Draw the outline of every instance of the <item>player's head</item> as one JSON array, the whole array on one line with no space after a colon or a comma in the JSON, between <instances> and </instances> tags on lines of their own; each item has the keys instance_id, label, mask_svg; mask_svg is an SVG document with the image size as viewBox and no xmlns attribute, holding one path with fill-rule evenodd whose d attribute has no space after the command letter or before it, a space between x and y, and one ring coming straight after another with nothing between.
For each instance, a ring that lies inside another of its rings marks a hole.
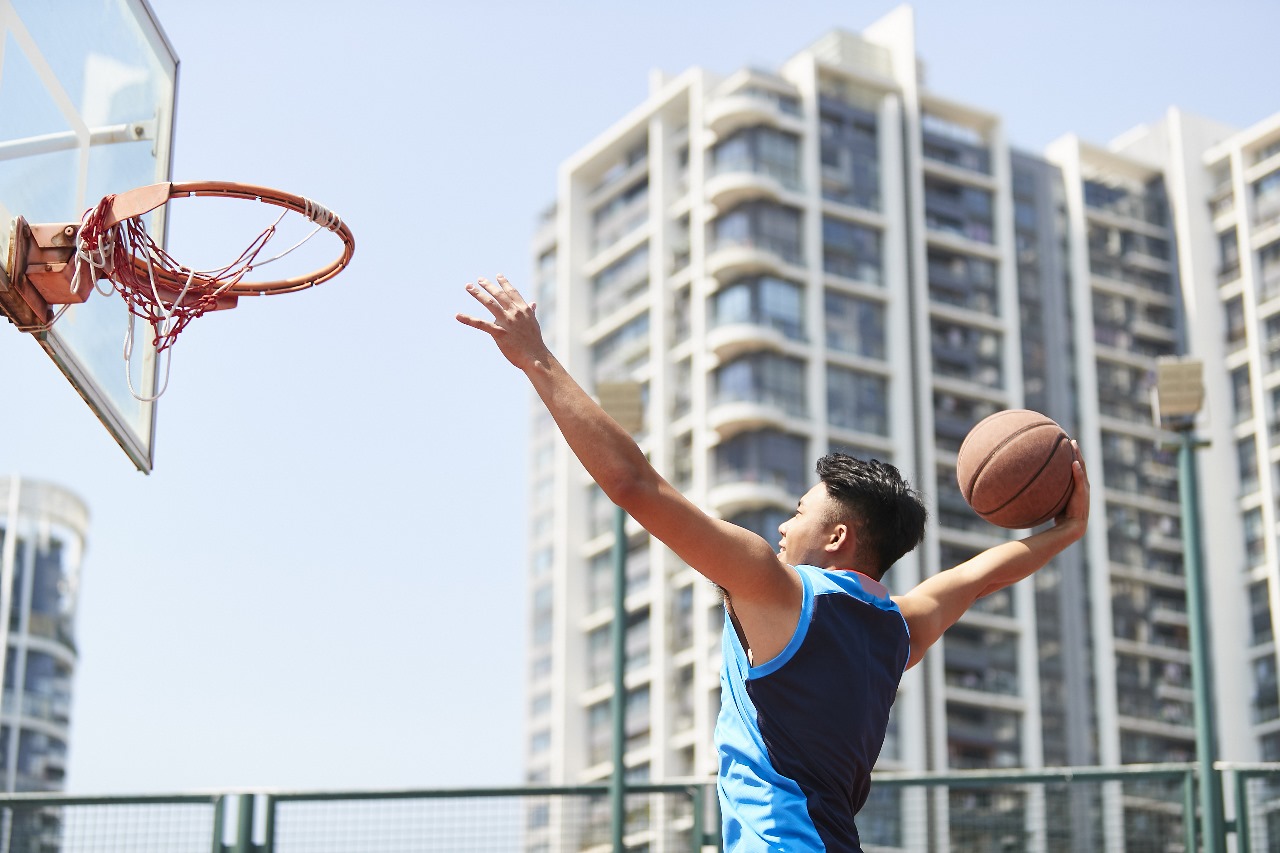
<instances>
[{"instance_id":1,"label":"player's head","mask_svg":"<svg viewBox=\"0 0 1280 853\"><path fill-rule=\"evenodd\" d=\"M831 453L819 459L816 469L820 481L801 501L795 517L780 526L782 555L791 563L805 562L827 568L835 568L851 558L855 568L879 579L902 556L917 546L923 537L927 514L919 496L906 482L894 466L877 460L863 460L841 453Z\"/></svg>"}]
</instances>

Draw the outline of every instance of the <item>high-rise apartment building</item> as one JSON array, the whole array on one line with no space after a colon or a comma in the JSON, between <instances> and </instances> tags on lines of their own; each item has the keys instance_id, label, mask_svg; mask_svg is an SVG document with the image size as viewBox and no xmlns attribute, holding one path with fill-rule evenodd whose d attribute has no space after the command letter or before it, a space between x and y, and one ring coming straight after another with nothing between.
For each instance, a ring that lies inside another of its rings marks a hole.
<instances>
[{"instance_id":1,"label":"high-rise apartment building","mask_svg":"<svg viewBox=\"0 0 1280 853\"><path fill-rule=\"evenodd\" d=\"M0 704L0 770L4 792L62 791L66 769L72 685L77 656L74 627L79 576L89 515L84 503L69 491L48 483L15 477L0 478L0 612L7 614L0 631L4 637L3 700ZM6 839L33 830L4 825Z\"/></svg>"},{"instance_id":2,"label":"high-rise apartment building","mask_svg":"<svg viewBox=\"0 0 1280 853\"><path fill-rule=\"evenodd\" d=\"M1221 758L1275 761L1280 754L1280 710L1273 625L1280 606L1277 512L1280 493L1280 117L1241 133L1176 111L1106 147L1067 137L1041 155L1011 149L999 116L930 93L915 48L913 13L903 6L860 34L833 31L773 71L746 69L723 78L699 69L653 79L648 99L562 165L556 201L535 239L536 296L549 344L585 387L620 378L642 382L647 417L639 442L659 470L701 507L777 541L777 527L812 483L815 458L835 449L893 462L925 494L933 521L923 546L896 565L885 582L900 591L1007 538L968 510L955 483L956 452L969 427L991 412L1024 406L1048 413L1078 437L1092 465L1093 517L1089 536L1034 577L980 601L903 681L879 767L912 771L1182 761L1195 755L1176 455L1153 422L1151 387L1157 357L1188 353L1205 358L1209 391L1200 459ZM534 406L531 449L528 781L558 783L601 781L610 774L612 507L577 465L542 408ZM628 532L626 643L627 768L632 779L711 775L722 609L714 588L634 525ZM909 841L897 809L874 791L863 836Z\"/></svg>"}]
</instances>

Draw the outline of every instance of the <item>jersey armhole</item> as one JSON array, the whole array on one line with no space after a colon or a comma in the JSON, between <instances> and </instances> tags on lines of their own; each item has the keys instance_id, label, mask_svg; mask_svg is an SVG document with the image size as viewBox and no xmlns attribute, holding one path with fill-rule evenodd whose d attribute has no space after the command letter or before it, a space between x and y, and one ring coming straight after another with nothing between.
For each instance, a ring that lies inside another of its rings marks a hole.
<instances>
[{"instance_id":1,"label":"jersey armhole","mask_svg":"<svg viewBox=\"0 0 1280 853\"><path fill-rule=\"evenodd\" d=\"M798 567L791 567L799 576L802 583L802 607L796 628L786 646L777 656L758 666L750 667L747 672L747 677L752 679L766 676L782 667L794 656L804 641L812 616L815 595L811 580L807 573Z\"/></svg>"}]
</instances>

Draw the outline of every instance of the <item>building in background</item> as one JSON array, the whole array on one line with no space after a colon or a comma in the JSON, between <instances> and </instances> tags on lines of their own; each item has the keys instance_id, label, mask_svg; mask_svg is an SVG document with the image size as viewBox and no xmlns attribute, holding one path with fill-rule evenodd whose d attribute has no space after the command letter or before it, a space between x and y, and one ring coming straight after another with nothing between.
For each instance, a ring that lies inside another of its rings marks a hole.
<instances>
[{"instance_id":1,"label":"building in background","mask_svg":"<svg viewBox=\"0 0 1280 853\"><path fill-rule=\"evenodd\" d=\"M0 706L0 768L6 792L42 792L63 790L66 771L73 675L77 660L74 626L79 576L88 525L88 509L73 493L49 483L11 477L0 479L0 611L8 614L2 629L4 639L3 700Z\"/></svg>"},{"instance_id":2,"label":"building in background","mask_svg":"<svg viewBox=\"0 0 1280 853\"><path fill-rule=\"evenodd\" d=\"M931 94L915 47L913 11L903 6L859 34L831 32L775 70L745 69L723 78L699 69L652 80L650 97L561 166L557 196L535 239L535 293L548 342L583 385L628 378L643 383L647 426L638 439L657 468L701 507L777 541L777 527L812 483L815 458L832 449L892 461L925 494L933 522L924 544L885 578L900 591L1007 538L968 510L955 483L956 450L970 427L990 412L1023 406L1047 412L1078 438L1092 464L1093 514L1089 537L1029 580L980 601L904 679L878 768L917 771L1185 761L1195 756L1188 633L1175 456L1153 424L1151 388L1158 356L1190 353L1206 359L1209 393L1201 467L1221 758L1239 761L1280 759L1280 712L1273 625L1280 603L1277 515L1280 492L1280 116L1241 133L1176 111L1106 147L1067 137L1040 155L1011 149L999 116ZM603 782L610 768L612 507L578 465L538 404L531 423L528 782ZM658 780L712 775L722 609L716 589L632 525L627 573L627 765L630 778ZM931 831L927 823L902 821L906 795L873 792L860 825L865 843L912 847ZM1115 798L1100 822L1088 803L1063 815L1087 846L1090 832L1138 834L1167 811ZM984 845L982 810L1034 809L1034 802L1006 798L977 805L942 802L930 814L958 840Z\"/></svg>"}]
</instances>

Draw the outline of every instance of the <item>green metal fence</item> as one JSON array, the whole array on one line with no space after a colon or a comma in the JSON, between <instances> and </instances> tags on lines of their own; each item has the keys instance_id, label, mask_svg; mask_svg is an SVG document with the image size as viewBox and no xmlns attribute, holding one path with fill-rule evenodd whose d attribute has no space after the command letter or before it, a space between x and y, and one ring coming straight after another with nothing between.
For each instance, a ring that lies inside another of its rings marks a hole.
<instances>
[{"instance_id":1,"label":"green metal fence","mask_svg":"<svg viewBox=\"0 0 1280 853\"><path fill-rule=\"evenodd\" d=\"M0 853L504 853L609 853L611 804L607 785L590 786L315 792L246 791L172 796L80 796L23 794L0 796ZM945 774L875 773L871 798L858 817L866 853L930 851L1022 853L1184 853L1200 849L1196 764L1168 764L1109 768L1077 768L1036 771L970 771ZM716 847L718 838L714 785L706 779L627 787L626 847L634 853L695 853ZM1216 770L1226 794L1227 832L1237 853L1280 851L1280 764L1219 765Z\"/></svg>"}]
</instances>

